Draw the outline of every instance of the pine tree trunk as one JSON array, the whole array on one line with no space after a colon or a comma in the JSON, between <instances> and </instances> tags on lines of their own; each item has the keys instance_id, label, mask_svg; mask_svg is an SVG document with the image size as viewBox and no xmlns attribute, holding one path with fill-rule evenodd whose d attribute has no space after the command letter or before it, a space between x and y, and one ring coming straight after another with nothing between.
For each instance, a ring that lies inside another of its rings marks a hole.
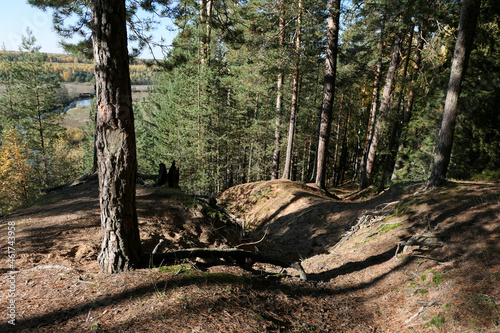
<instances>
[{"instance_id":1,"label":"pine tree trunk","mask_svg":"<svg viewBox=\"0 0 500 333\"><path fill-rule=\"evenodd\" d=\"M347 122L345 123L343 137L341 145L340 154L338 165L337 174L335 178L335 186L341 185L344 181L344 177L348 156L349 129L351 120L351 111L349 108L347 111ZM343 91L342 96L343 98Z\"/></svg>"},{"instance_id":2,"label":"pine tree trunk","mask_svg":"<svg viewBox=\"0 0 500 333\"><path fill-rule=\"evenodd\" d=\"M296 38L296 59L293 82L293 89L292 94L290 118L287 145L286 156L283 174L282 179L292 179L293 147L295 130L296 122L296 117L298 109L299 82L300 78L300 54L301 40L302 9L302 0L299 0L298 5L297 35Z\"/></svg>"},{"instance_id":3,"label":"pine tree trunk","mask_svg":"<svg viewBox=\"0 0 500 333\"><path fill-rule=\"evenodd\" d=\"M421 50L423 49L425 41L422 35L421 27L419 27L419 36L416 50L415 61L411 78L410 89L408 94L408 98L403 116L403 120L402 125L405 126L410 122L411 118L415 94L414 92L416 80L420 69L421 59ZM403 156L406 143L406 139L402 133L399 144L397 155L397 159L392 173L391 180L397 179L397 173L403 166L403 161L407 157Z\"/></svg>"},{"instance_id":4,"label":"pine tree trunk","mask_svg":"<svg viewBox=\"0 0 500 333\"><path fill-rule=\"evenodd\" d=\"M335 82L337 62L339 24L341 0L329 0L328 6L329 14L328 19L327 40L324 85L323 99L320 122L317 157L317 166L315 183L321 188L326 189L326 166L328 143L330 134L333 103L335 94Z\"/></svg>"},{"instance_id":5,"label":"pine tree trunk","mask_svg":"<svg viewBox=\"0 0 500 333\"><path fill-rule=\"evenodd\" d=\"M274 142L274 146L272 162L272 172L271 179L278 179L280 170L280 146L281 136L280 132L281 122L282 92L283 78L283 73L281 67L279 70L277 81L276 113L275 124ZM284 9L283 4L284 0L280 0L280 5L279 32L279 38L280 52L282 51L282 47L284 43L285 34L284 25Z\"/></svg>"},{"instance_id":6,"label":"pine tree trunk","mask_svg":"<svg viewBox=\"0 0 500 333\"><path fill-rule=\"evenodd\" d=\"M378 45L378 58L376 67L374 80L372 97L372 101L370 105L366 139L364 148L361 159L360 168L360 189L366 188L369 184L367 178L366 167L368 152L372 141L375 124L378 99L380 87L380 80L382 64L382 55L385 44L384 40L385 20L385 16L382 22L380 37L380 41Z\"/></svg>"},{"instance_id":7,"label":"pine tree trunk","mask_svg":"<svg viewBox=\"0 0 500 333\"><path fill-rule=\"evenodd\" d=\"M281 91L283 80L283 73L278 73L277 89L278 89L276 101L276 110L275 127L274 142L274 146L272 162L272 175L271 179L278 179L280 170L280 146L281 136L280 132L281 122L281 104L282 106L281 97Z\"/></svg>"},{"instance_id":8,"label":"pine tree trunk","mask_svg":"<svg viewBox=\"0 0 500 333\"><path fill-rule=\"evenodd\" d=\"M461 11L460 20L451 69L450 77L448 86L439 138L437 151L431 175L428 182L428 188L432 188L443 184L446 180L446 175L451 156L459 96L460 96L461 84L465 75L474 39L475 32L481 4L481 0L464 0Z\"/></svg>"},{"instance_id":9,"label":"pine tree trunk","mask_svg":"<svg viewBox=\"0 0 500 333\"><path fill-rule=\"evenodd\" d=\"M403 68L403 72L401 80L401 88L399 93L398 100L395 110L396 110L396 118L392 125L388 148L388 153L385 158L384 167L381 180L379 186L378 191L380 192L385 189L386 183L387 180L394 167L395 161L394 155L398 153L394 151L394 147L398 145L399 139L398 133L404 120L404 111L402 116L400 115L401 105L406 84L406 80L410 57L412 48L414 31L414 27L413 23L410 27L410 32L408 46L405 60Z\"/></svg>"},{"instance_id":10,"label":"pine tree trunk","mask_svg":"<svg viewBox=\"0 0 500 333\"><path fill-rule=\"evenodd\" d=\"M212 0L199 0L200 20L200 62L202 65L209 62L210 54L211 25L212 11Z\"/></svg>"},{"instance_id":11,"label":"pine tree trunk","mask_svg":"<svg viewBox=\"0 0 500 333\"><path fill-rule=\"evenodd\" d=\"M49 178L48 173L47 156L45 147L44 132L42 122L42 112L40 104L40 99L38 93L36 93L37 111L37 120L39 127L38 127L40 139L40 141L41 147L40 145L43 160L44 176L45 186L49 186Z\"/></svg>"},{"instance_id":12,"label":"pine tree trunk","mask_svg":"<svg viewBox=\"0 0 500 333\"><path fill-rule=\"evenodd\" d=\"M125 5L124 0L92 0L92 18L93 46L95 66L97 110L96 136L100 197L102 236L102 248L98 258L101 273L114 273L136 268L140 263L142 255L137 218L135 195L135 179L137 170L135 138L128 59Z\"/></svg>"},{"instance_id":13,"label":"pine tree trunk","mask_svg":"<svg viewBox=\"0 0 500 333\"><path fill-rule=\"evenodd\" d=\"M343 103L343 92L341 95L341 100L339 106L339 110L337 120L337 124L335 132L335 145L333 157L333 172L332 176L334 187L337 184L336 179L338 168L339 153L340 139L342 121Z\"/></svg>"},{"instance_id":14,"label":"pine tree trunk","mask_svg":"<svg viewBox=\"0 0 500 333\"><path fill-rule=\"evenodd\" d=\"M397 69L399 63L401 47L401 38L397 33L392 53L391 61L388 70L384 87L378 118L377 118L372 138L366 160L366 182L362 185L365 187L370 184L374 167L380 137L388 115L390 98L391 96L395 80Z\"/></svg>"}]
</instances>

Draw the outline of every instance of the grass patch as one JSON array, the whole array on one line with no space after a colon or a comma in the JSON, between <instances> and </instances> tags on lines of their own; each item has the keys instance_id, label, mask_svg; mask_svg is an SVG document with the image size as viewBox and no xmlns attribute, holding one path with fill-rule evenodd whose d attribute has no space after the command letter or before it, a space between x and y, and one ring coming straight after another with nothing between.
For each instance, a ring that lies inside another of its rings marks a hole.
<instances>
[{"instance_id":1,"label":"grass patch","mask_svg":"<svg viewBox=\"0 0 500 333\"><path fill-rule=\"evenodd\" d=\"M418 295L417 294L421 296L425 295L428 291L427 289L417 289L414 293L414 295Z\"/></svg>"},{"instance_id":2,"label":"grass patch","mask_svg":"<svg viewBox=\"0 0 500 333\"><path fill-rule=\"evenodd\" d=\"M435 287L439 286L443 281L445 278L445 274L441 274L434 271L431 271L431 272L433 275L432 279L432 283L433 283Z\"/></svg>"},{"instance_id":3,"label":"grass patch","mask_svg":"<svg viewBox=\"0 0 500 333\"><path fill-rule=\"evenodd\" d=\"M428 327L435 326L439 331L445 322L445 319L440 311L437 315L432 318L429 322L425 324L425 328L430 328Z\"/></svg>"},{"instance_id":4,"label":"grass patch","mask_svg":"<svg viewBox=\"0 0 500 333\"><path fill-rule=\"evenodd\" d=\"M385 224L380 227L380 231L384 233L385 233L392 230L397 228L403 224L400 222L396 222L398 223Z\"/></svg>"},{"instance_id":5,"label":"grass patch","mask_svg":"<svg viewBox=\"0 0 500 333\"><path fill-rule=\"evenodd\" d=\"M182 264L171 266L162 266L158 268L159 271L165 273L174 273L175 275L187 272L193 271L193 269L191 265L187 263L183 264Z\"/></svg>"}]
</instances>

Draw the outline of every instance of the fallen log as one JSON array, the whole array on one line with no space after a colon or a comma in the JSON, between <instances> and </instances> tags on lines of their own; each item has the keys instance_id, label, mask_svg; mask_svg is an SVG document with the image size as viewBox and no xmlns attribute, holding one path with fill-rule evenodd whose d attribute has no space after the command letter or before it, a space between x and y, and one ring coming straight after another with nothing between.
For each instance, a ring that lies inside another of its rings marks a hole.
<instances>
[{"instance_id":1,"label":"fallen log","mask_svg":"<svg viewBox=\"0 0 500 333\"><path fill-rule=\"evenodd\" d=\"M255 262L265 263L284 268L292 268L298 271L301 280L307 280L307 276L300 262L288 261L265 256L259 253L247 251L235 248L225 248L221 249L211 248L194 248L190 249L178 250L164 253L152 253L146 261L155 267L160 266L164 266L169 263L184 259L193 259L197 258L208 259L222 259L238 265L244 268L251 267ZM251 260L249 265L247 259Z\"/></svg>"}]
</instances>

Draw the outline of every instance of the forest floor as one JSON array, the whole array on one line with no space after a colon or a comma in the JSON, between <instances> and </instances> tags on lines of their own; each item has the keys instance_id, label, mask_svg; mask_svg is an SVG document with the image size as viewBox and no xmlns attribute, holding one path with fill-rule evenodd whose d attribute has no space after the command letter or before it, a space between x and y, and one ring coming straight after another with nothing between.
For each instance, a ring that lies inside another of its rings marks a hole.
<instances>
[{"instance_id":1,"label":"forest floor","mask_svg":"<svg viewBox=\"0 0 500 333\"><path fill-rule=\"evenodd\" d=\"M33 204L2 218L0 274L0 331L39 332L500 332L500 184L450 182L447 186L430 191L422 191L421 184L398 185L378 195L370 195L369 190L359 194L345 187L333 195L306 184L280 180L246 184L233 187L219 195L218 204L247 222L244 234L232 223L220 221L221 214L177 190L139 186L137 194L139 225L144 252L149 252L163 239L161 251L199 247L232 247L246 242L245 249L288 260L300 260L308 276L307 282L300 280L296 271L262 264L253 265L260 274L252 274L236 266L214 266L207 269L197 260L180 262L173 266L145 269L111 275L99 273L97 259L100 246L100 222L97 182L93 181L49 193ZM14 274L6 255L8 251L7 226L15 225ZM16 327L9 324L9 305L15 300ZM10 297L11 281L15 281L15 296Z\"/></svg>"}]
</instances>

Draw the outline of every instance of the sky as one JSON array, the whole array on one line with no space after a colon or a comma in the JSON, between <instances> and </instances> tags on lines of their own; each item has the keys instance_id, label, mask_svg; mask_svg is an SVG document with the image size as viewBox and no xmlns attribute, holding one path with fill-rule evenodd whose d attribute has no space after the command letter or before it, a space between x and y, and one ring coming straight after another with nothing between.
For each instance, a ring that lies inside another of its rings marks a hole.
<instances>
[{"instance_id":1,"label":"sky","mask_svg":"<svg viewBox=\"0 0 500 333\"><path fill-rule=\"evenodd\" d=\"M30 6L26 0L0 0L2 10L0 12L0 47L10 51L18 51L21 44L21 37L26 34L26 29L29 28L36 39L36 45L41 46L41 52L50 53L65 53L58 43L61 39L54 30L52 23L52 17L51 12L45 12L40 9ZM165 29L158 29L155 33L155 38L162 36L166 39L168 44L176 34L170 32ZM160 49L155 49L154 53L157 58L162 59L163 57ZM152 58L151 52L147 51L141 54L141 58Z\"/></svg>"}]
</instances>

